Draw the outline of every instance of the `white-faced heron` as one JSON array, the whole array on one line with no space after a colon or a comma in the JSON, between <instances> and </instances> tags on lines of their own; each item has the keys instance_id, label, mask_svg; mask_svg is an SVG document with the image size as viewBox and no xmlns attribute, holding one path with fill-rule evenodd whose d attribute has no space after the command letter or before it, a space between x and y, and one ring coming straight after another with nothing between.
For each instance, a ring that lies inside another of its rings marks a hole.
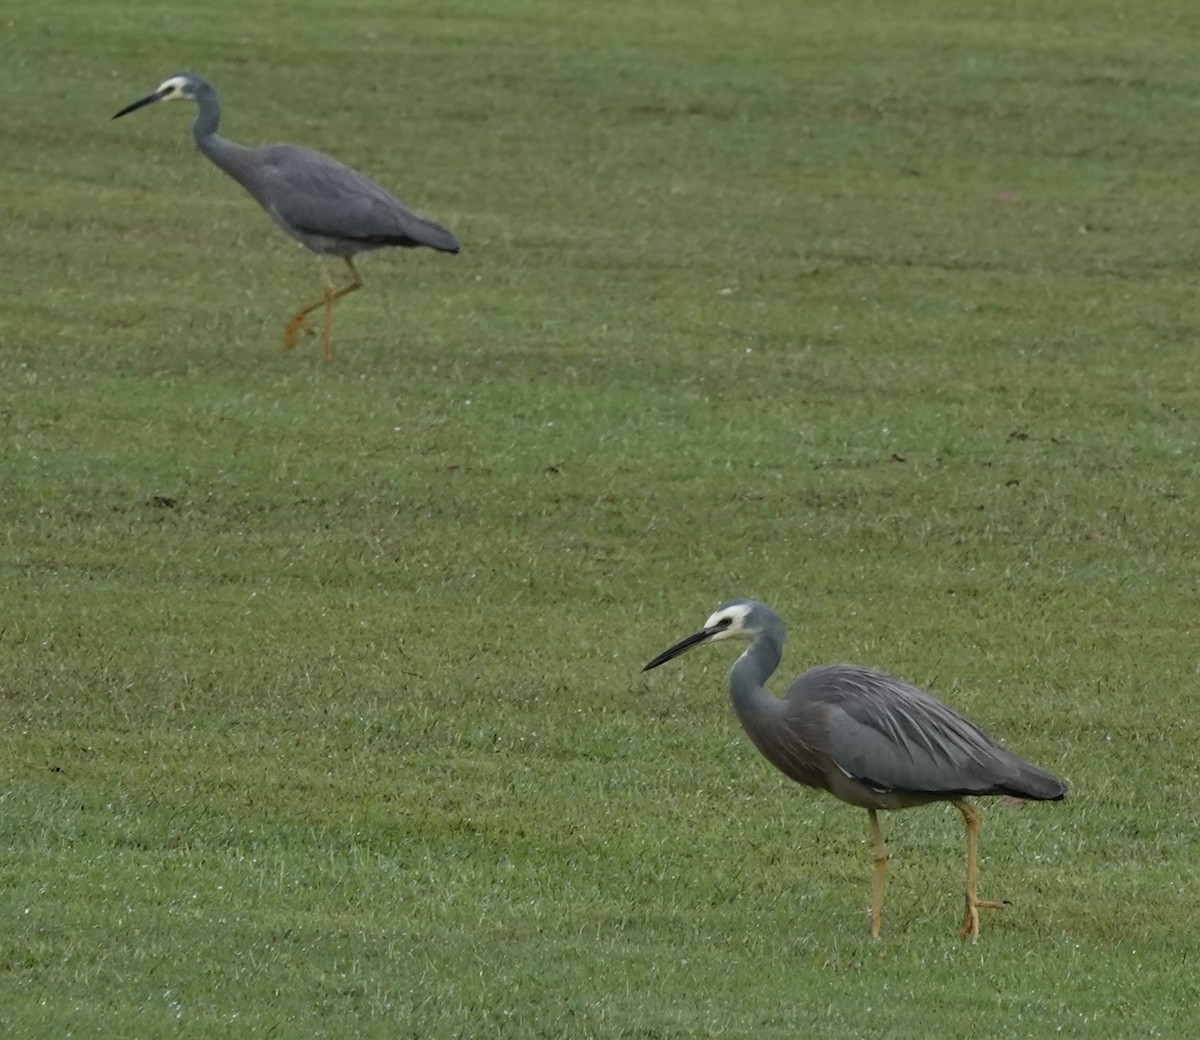
<instances>
[{"instance_id":1,"label":"white-faced heron","mask_svg":"<svg viewBox=\"0 0 1200 1040\"><path fill-rule=\"evenodd\" d=\"M696 645L730 639L750 640L750 646L735 662L728 681L733 708L748 735L765 758L792 780L830 793L868 811L874 858L870 934L877 939L880 931L887 853L876 810L904 808L947 800L961 812L967 831L966 906L961 936L979 937L979 908L1004 906L1001 902L979 900L975 891L980 813L965 800L967 796L1006 795L1019 799L1060 800L1068 790L1061 780L1004 749L974 725L928 693L887 674L851 665L817 666L796 678L783 698L777 698L763 686L780 662L785 633L784 625L771 609L753 600L739 599L721 605L706 621L703 628L650 661L643 670L653 669Z\"/></svg>"},{"instance_id":2,"label":"white-faced heron","mask_svg":"<svg viewBox=\"0 0 1200 1040\"><path fill-rule=\"evenodd\" d=\"M319 256L340 256L348 266L353 281L336 289L322 263L323 299L300 309L287 323L283 349L293 348L301 331L310 331L306 316L318 308L324 307L323 357L331 358L330 335L333 302L363 285L352 259L359 253L384 247L426 247L457 254L460 245L450 230L413 213L392 195L360 173L323 154L292 145L276 143L252 149L224 139L217 133L221 112L217 94L210 84L192 73L179 73L164 81L153 93L121 109L113 120L157 101L192 100L199 106L192 130L199 150L246 189L283 230Z\"/></svg>"}]
</instances>

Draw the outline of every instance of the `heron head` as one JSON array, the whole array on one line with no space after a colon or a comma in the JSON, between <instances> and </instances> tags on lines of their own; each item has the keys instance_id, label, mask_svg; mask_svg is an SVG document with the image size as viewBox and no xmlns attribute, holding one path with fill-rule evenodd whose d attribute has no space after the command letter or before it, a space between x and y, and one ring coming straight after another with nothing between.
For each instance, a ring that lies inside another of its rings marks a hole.
<instances>
[{"instance_id":1,"label":"heron head","mask_svg":"<svg viewBox=\"0 0 1200 1040\"><path fill-rule=\"evenodd\" d=\"M175 100L191 100L195 98L198 85L196 78L186 73L180 73L168 78L155 90L158 100L168 101Z\"/></svg>"},{"instance_id":2,"label":"heron head","mask_svg":"<svg viewBox=\"0 0 1200 1040\"><path fill-rule=\"evenodd\" d=\"M754 638L758 630L753 621L754 611L758 604L750 600L738 599L723 604L707 618L703 628L668 649L644 666L643 671L650 670L699 645L729 639L749 640Z\"/></svg>"},{"instance_id":3,"label":"heron head","mask_svg":"<svg viewBox=\"0 0 1200 1040\"><path fill-rule=\"evenodd\" d=\"M756 630L750 621L756 604L751 600L738 599L723 604L716 609L705 622L704 630L712 630L713 634L709 637L709 641L716 641L733 638L752 639Z\"/></svg>"},{"instance_id":4,"label":"heron head","mask_svg":"<svg viewBox=\"0 0 1200 1040\"><path fill-rule=\"evenodd\" d=\"M147 105L160 101L185 100L195 100L199 91L204 85L204 81L189 73L178 73L163 81L155 91L125 107L114 115L113 119L119 118Z\"/></svg>"}]
</instances>

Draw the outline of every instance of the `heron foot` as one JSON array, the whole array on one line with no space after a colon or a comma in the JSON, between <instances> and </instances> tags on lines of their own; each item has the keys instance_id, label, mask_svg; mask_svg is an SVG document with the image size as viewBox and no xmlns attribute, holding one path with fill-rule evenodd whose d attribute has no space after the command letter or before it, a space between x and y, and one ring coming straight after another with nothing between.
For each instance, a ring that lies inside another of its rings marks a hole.
<instances>
[{"instance_id":1,"label":"heron foot","mask_svg":"<svg viewBox=\"0 0 1200 1040\"><path fill-rule=\"evenodd\" d=\"M1002 909L1011 904L1006 900L978 900L967 894L965 900L965 911L962 925L959 935L960 939L970 938L974 941L978 940L980 928L978 909L983 908Z\"/></svg>"},{"instance_id":2,"label":"heron foot","mask_svg":"<svg viewBox=\"0 0 1200 1040\"><path fill-rule=\"evenodd\" d=\"M315 335L314 331L307 319L306 313L302 312L295 315L289 322L285 330L283 349L288 350L293 349L296 345L300 331L310 335Z\"/></svg>"}]
</instances>

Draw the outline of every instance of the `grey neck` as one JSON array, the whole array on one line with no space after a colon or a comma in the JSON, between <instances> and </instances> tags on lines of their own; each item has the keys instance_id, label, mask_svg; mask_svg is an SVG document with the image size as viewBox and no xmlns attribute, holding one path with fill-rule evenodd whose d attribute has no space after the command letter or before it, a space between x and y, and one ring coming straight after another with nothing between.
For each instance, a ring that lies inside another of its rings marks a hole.
<instances>
[{"instance_id":1,"label":"grey neck","mask_svg":"<svg viewBox=\"0 0 1200 1040\"><path fill-rule=\"evenodd\" d=\"M737 714L745 721L747 714L777 705L778 701L765 687L765 683L778 667L782 652L782 632L763 631L735 663L731 671L729 683L730 697Z\"/></svg>"},{"instance_id":2,"label":"grey neck","mask_svg":"<svg viewBox=\"0 0 1200 1040\"><path fill-rule=\"evenodd\" d=\"M205 83L196 93L196 100L199 110L191 128L198 148L211 162L234 178L258 198L255 186L255 167L253 150L221 137L217 132L220 120L220 106L215 90Z\"/></svg>"},{"instance_id":3,"label":"grey neck","mask_svg":"<svg viewBox=\"0 0 1200 1040\"><path fill-rule=\"evenodd\" d=\"M214 89L206 83L198 88L195 98L198 108L198 112L193 124L193 134L198 144L203 148L203 140L217 133L220 120L220 107L218 98Z\"/></svg>"}]
</instances>

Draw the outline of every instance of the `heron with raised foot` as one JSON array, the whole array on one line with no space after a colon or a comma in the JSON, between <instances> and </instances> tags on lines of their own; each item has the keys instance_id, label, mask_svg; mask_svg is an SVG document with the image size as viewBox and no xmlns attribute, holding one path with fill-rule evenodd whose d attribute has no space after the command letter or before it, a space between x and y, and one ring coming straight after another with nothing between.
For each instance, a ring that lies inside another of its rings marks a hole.
<instances>
[{"instance_id":1,"label":"heron with raised foot","mask_svg":"<svg viewBox=\"0 0 1200 1040\"><path fill-rule=\"evenodd\" d=\"M979 909L1004 907L1004 902L978 899L976 889L980 812L965 799L984 795L1034 800L1061 800L1068 791L1063 781L1005 749L968 720L930 694L886 673L844 664L815 667L798 676L781 699L774 696L764 686L779 664L785 636L784 624L770 608L754 600L738 599L719 606L700 630L655 657L642 670L651 670L698 645L733 639L751 643L732 667L729 678L730 699L742 726L763 756L792 780L827 792L868 812L874 859L870 928L871 937L879 938L888 852L876 813L947 800L963 815L967 838L965 910L960 936L979 938Z\"/></svg>"},{"instance_id":2,"label":"heron with raised foot","mask_svg":"<svg viewBox=\"0 0 1200 1040\"><path fill-rule=\"evenodd\" d=\"M332 358L330 340L333 303L364 284L353 260L359 253L386 247L428 247L442 252L457 253L460 245L451 231L410 211L404 204L364 175L322 153L285 143L246 148L217 134L221 113L217 92L202 78L186 71L169 77L152 93L123 108L111 118L116 119L158 101L192 100L199 108L191 129L200 152L244 187L284 231L320 257L340 256L350 270L351 282L337 289L322 262L323 298L298 310L285 326L284 350L293 348L301 331L312 332L307 316L323 306L323 358Z\"/></svg>"}]
</instances>

